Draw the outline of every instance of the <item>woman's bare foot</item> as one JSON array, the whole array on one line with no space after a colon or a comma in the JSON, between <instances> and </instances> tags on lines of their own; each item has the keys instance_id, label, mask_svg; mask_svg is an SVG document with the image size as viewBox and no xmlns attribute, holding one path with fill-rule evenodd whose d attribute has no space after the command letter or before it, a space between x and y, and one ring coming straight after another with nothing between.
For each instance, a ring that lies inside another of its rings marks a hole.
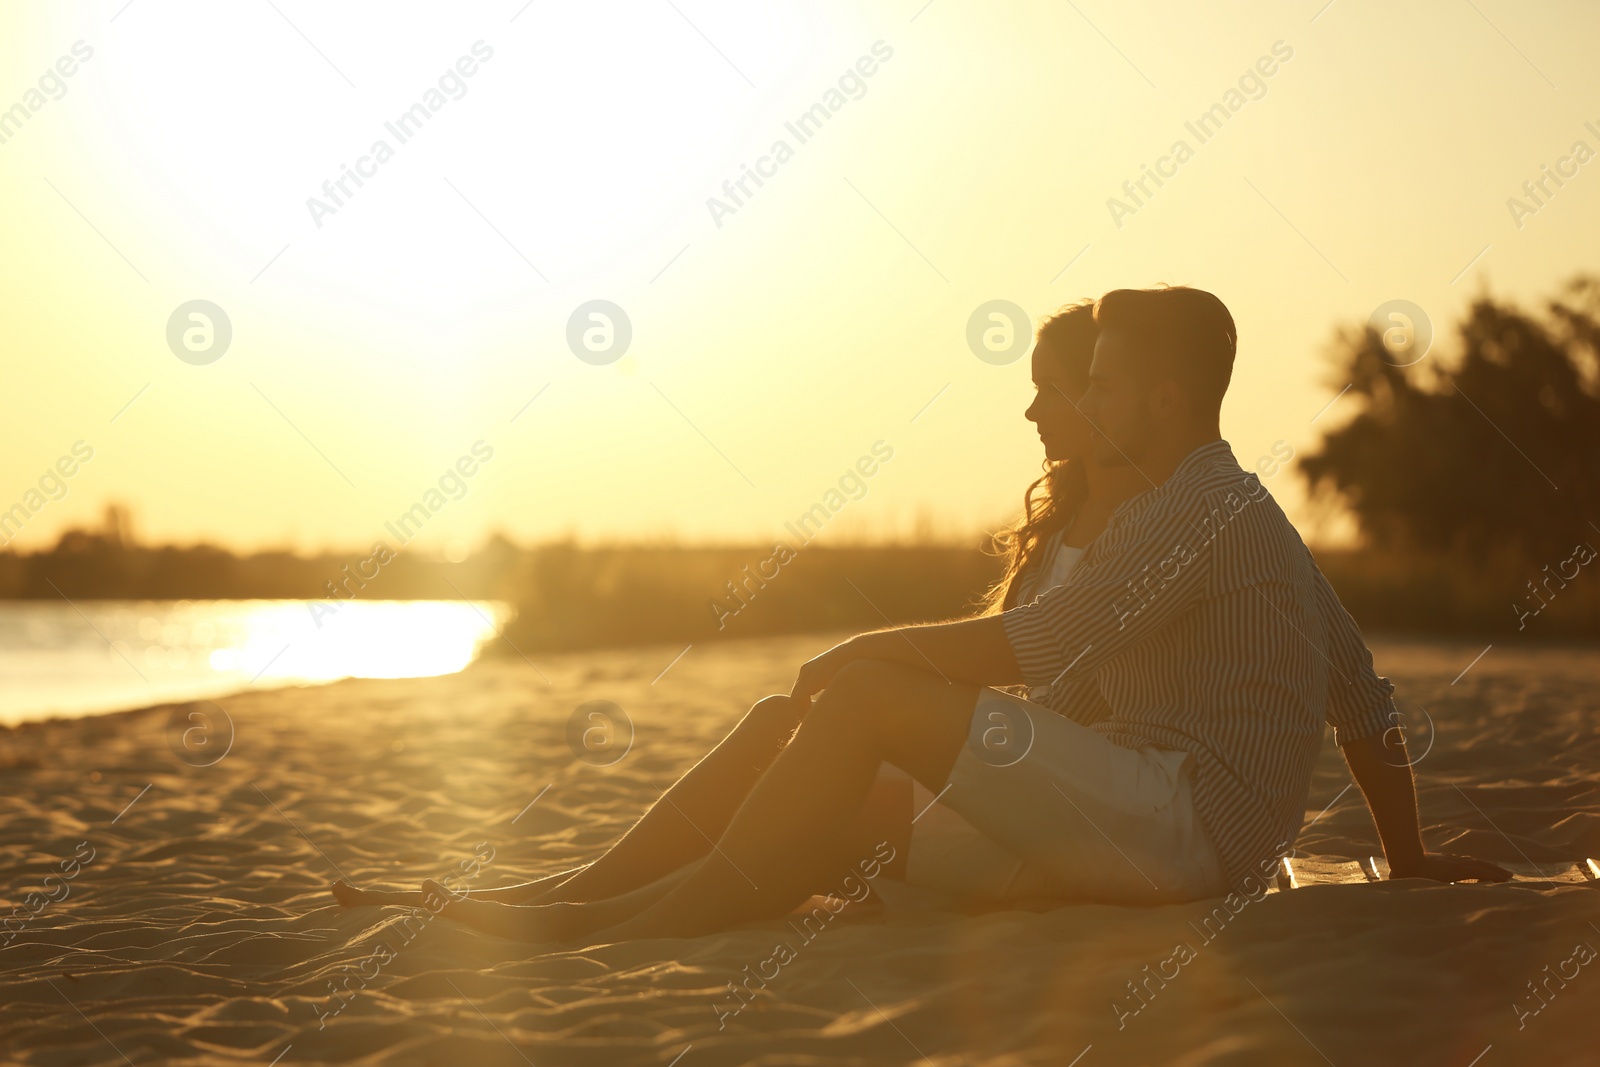
<instances>
[{"instance_id":1,"label":"woman's bare foot","mask_svg":"<svg viewBox=\"0 0 1600 1067\"><path fill-rule=\"evenodd\" d=\"M348 907L358 906L366 903L366 892L354 886L346 880L341 878L332 884L331 891L336 900L341 906Z\"/></svg>"},{"instance_id":2,"label":"woman's bare foot","mask_svg":"<svg viewBox=\"0 0 1600 1067\"><path fill-rule=\"evenodd\" d=\"M453 893L434 880L430 879L423 882L421 894L425 907L435 914L483 931L518 941L539 942L553 940L542 917L545 907L522 906L484 900L473 900L466 894Z\"/></svg>"},{"instance_id":3,"label":"woman's bare foot","mask_svg":"<svg viewBox=\"0 0 1600 1067\"><path fill-rule=\"evenodd\" d=\"M453 893L434 880L423 882L424 906L436 914L482 931L513 940L543 944L594 943L588 938L596 931L620 922L635 910L619 899L596 903L554 903L532 906L473 899L466 893Z\"/></svg>"},{"instance_id":4,"label":"woman's bare foot","mask_svg":"<svg viewBox=\"0 0 1600 1067\"><path fill-rule=\"evenodd\" d=\"M395 905L414 906L423 904L423 894L419 892L399 892L364 890L358 888L344 879L340 879L331 885L331 892L339 904L345 907Z\"/></svg>"}]
</instances>

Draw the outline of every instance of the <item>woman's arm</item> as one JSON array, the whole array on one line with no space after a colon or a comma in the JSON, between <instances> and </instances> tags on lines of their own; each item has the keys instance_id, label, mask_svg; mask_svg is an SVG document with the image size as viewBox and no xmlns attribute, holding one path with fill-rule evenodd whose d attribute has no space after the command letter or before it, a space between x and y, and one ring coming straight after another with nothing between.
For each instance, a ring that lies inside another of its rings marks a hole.
<instances>
[{"instance_id":1,"label":"woman's arm","mask_svg":"<svg viewBox=\"0 0 1600 1067\"><path fill-rule=\"evenodd\" d=\"M821 691L846 664L862 660L878 660L898 663L926 670L948 681L958 681L987 686L1017 685L1024 679L998 614L950 622L894 628L857 635L802 665L791 694L806 699Z\"/></svg>"}]
</instances>

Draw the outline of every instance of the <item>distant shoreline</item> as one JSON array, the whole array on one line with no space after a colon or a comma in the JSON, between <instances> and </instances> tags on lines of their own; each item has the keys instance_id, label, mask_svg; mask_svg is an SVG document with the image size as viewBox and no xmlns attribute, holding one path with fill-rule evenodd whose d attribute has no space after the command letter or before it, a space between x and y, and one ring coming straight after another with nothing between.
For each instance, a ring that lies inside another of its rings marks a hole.
<instances>
[{"instance_id":1,"label":"distant shoreline","mask_svg":"<svg viewBox=\"0 0 1600 1067\"><path fill-rule=\"evenodd\" d=\"M852 630L957 617L971 613L1001 572L1001 560L977 547L930 543L810 546L779 568L770 566L775 546L765 543L714 546L545 544L527 549L498 538L458 563L402 552L357 590L336 584L349 557L275 552L239 556L211 546L147 547L79 531L48 551L23 555L0 551L0 602L59 600L326 600L330 607L353 600L496 600L515 605L519 613L504 635L518 649L548 651ZM1357 623L1374 634L1505 637L1536 641L1600 636L1600 572L1585 570L1551 594L1540 612L1529 614L1529 580L1546 577L1536 565L1507 560L1492 567L1419 554L1411 556L1348 549L1316 552L1318 562Z\"/></svg>"}]
</instances>

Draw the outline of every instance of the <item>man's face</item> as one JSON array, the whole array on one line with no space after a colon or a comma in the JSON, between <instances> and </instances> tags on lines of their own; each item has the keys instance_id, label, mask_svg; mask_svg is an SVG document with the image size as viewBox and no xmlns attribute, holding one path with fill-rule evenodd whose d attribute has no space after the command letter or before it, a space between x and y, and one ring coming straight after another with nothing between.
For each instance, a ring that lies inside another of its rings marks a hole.
<instances>
[{"instance_id":1,"label":"man's face","mask_svg":"<svg viewBox=\"0 0 1600 1067\"><path fill-rule=\"evenodd\" d=\"M1157 432L1157 423L1151 412L1151 390L1140 371L1138 357L1124 338L1115 332L1105 331L1099 335L1091 365L1089 387L1081 402L1082 411L1095 427L1090 440L1092 455L1099 466L1109 467L1136 464L1146 455Z\"/></svg>"}]
</instances>

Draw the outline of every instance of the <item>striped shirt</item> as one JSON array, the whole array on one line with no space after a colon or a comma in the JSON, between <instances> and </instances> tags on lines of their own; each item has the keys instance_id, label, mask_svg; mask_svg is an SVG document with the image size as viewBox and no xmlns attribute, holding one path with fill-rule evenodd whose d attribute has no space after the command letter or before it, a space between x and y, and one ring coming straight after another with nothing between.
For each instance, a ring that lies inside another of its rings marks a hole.
<instances>
[{"instance_id":1,"label":"striped shirt","mask_svg":"<svg viewBox=\"0 0 1600 1067\"><path fill-rule=\"evenodd\" d=\"M1194 803L1233 885L1291 844L1300 830L1325 720L1341 745L1380 732L1395 724L1391 682L1375 675L1370 652L1296 531L1256 476L1242 471L1226 441L1216 440L1191 452L1165 483L1120 505L1064 584L1002 614L1004 627L1028 686L1049 685L1046 705L1126 748L1156 746L1190 752L1195 759Z\"/></svg>"}]
</instances>

